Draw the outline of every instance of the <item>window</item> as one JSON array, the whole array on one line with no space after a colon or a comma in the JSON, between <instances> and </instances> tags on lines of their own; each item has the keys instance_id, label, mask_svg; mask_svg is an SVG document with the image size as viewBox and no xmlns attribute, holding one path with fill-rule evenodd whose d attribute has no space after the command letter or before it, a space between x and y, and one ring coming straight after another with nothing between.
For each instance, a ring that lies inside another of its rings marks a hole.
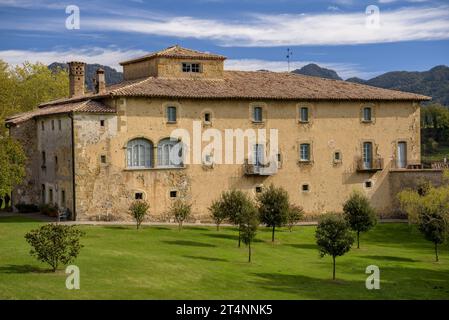
<instances>
[{"instance_id":1,"label":"window","mask_svg":"<svg viewBox=\"0 0 449 320\"><path fill-rule=\"evenodd\" d=\"M101 155L101 162L102 164L106 164L106 156L105 155Z\"/></svg>"},{"instance_id":2,"label":"window","mask_svg":"<svg viewBox=\"0 0 449 320\"><path fill-rule=\"evenodd\" d=\"M141 138L135 139L128 142L127 147L127 168L151 168L153 165L153 144L148 140Z\"/></svg>"},{"instance_id":3,"label":"window","mask_svg":"<svg viewBox=\"0 0 449 320\"><path fill-rule=\"evenodd\" d=\"M211 120L211 114L209 113L205 113L204 116L204 122L209 123Z\"/></svg>"},{"instance_id":4,"label":"window","mask_svg":"<svg viewBox=\"0 0 449 320\"><path fill-rule=\"evenodd\" d=\"M63 209L66 205L66 197L65 190L61 190L61 204L60 204L62 208L63 206Z\"/></svg>"},{"instance_id":5,"label":"window","mask_svg":"<svg viewBox=\"0 0 449 320\"><path fill-rule=\"evenodd\" d=\"M370 142L364 142L363 145L363 165L365 169L371 169L372 165L372 143Z\"/></svg>"},{"instance_id":6,"label":"window","mask_svg":"<svg viewBox=\"0 0 449 320\"><path fill-rule=\"evenodd\" d=\"M368 181L370 180L366 181L365 182L364 184L365 188L371 188L372 186L372 181Z\"/></svg>"},{"instance_id":7,"label":"window","mask_svg":"<svg viewBox=\"0 0 449 320\"><path fill-rule=\"evenodd\" d=\"M138 192L136 193L135 194L135 199L138 200L143 200L143 194L142 192Z\"/></svg>"},{"instance_id":8,"label":"window","mask_svg":"<svg viewBox=\"0 0 449 320\"><path fill-rule=\"evenodd\" d=\"M41 130L44 131L45 129L45 125L44 121L41 121Z\"/></svg>"},{"instance_id":9,"label":"window","mask_svg":"<svg viewBox=\"0 0 449 320\"><path fill-rule=\"evenodd\" d=\"M53 190L51 187L49 190L49 203L53 204L51 203L53 203Z\"/></svg>"},{"instance_id":10,"label":"window","mask_svg":"<svg viewBox=\"0 0 449 320\"><path fill-rule=\"evenodd\" d=\"M300 122L309 122L309 108L307 107L301 107L300 110Z\"/></svg>"},{"instance_id":11,"label":"window","mask_svg":"<svg viewBox=\"0 0 449 320\"><path fill-rule=\"evenodd\" d=\"M366 122L371 122L372 120L372 108L370 107L364 107L363 110L363 121Z\"/></svg>"},{"instance_id":12,"label":"window","mask_svg":"<svg viewBox=\"0 0 449 320\"><path fill-rule=\"evenodd\" d=\"M60 132L62 129L62 121L60 118L58 121L58 128Z\"/></svg>"},{"instance_id":13,"label":"window","mask_svg":"<svg viewBox=\"0 0 449 320\"><path fill-rule=\"evenodd\" d=\"M169 122L173 123L177 121L177 112L176 107L172 106L168 106L170 107L167 107L167 122Z\"/></svg>"},{"instance_id":14,"label":"window","mask_svg":"<svg viewBox=\"0 0 449 320\"><path fill-rule=\"evenodd\" d=\"M46 165L46 152L44 151L43 150L41 155L42 157L42 167L45 167Z\"/></svg>"},{"instance_id":15,"label":"window","mask_svg":"<svg viewBox=\"0 0 449 320\"><path fill-rule=\"evenodd\" d=\"M45 184L42 184L41 187L41 199L42 203L45 203L46 201L46 189Z\"/></svg>"},{"instance_id":16,"label":"window","mask_svg":"<svg viewBox=\"0 0 449 320\"><path fill-rule=\"evenodd\" d=\"M342 156L340 151L335 151L334 154L333 159L334 163L338 163L342 161Z\"/></svg>"},{"instance_id":17,"label":"window","mask_svg":"<svg viewBox=\"0 0 449 320\"><path fill-rule=\"evenodd\" d=\"M310 161L310 144L306 143L302 144L300 144L300 161Z\"/></svg>"},{"instance_id":18,"label":"window","mask_svg":"<svg viewBox=\"0 0 449 320\"><path fill-rule=\"evenodd\" d=\"M161 140L158 144L158 167L183 167L183 151L182 142L170 139L171 138L166 138Z\"/></svg>"},{"instance_id":19,"label":"window","mask_svg":"<svg viewBox=\"0 0 449 320\"><path fill-rule=\"evenodd\" d=\"M263 117L262 112L263 111L262 107L254 107L253 110L253 121L256 122L261 122L263 121Z\"/></svg>"},{"instance_id":20,"label":"window","mask_svg":"<svg viewBox=\"0 0 449 320\"><path fill-rule=\"evenodd\" d=\"M201 72L201 68L199 63L182 63L182 71L184 72L188 72L197 73Z\"/></svg>"},{"instance_id":21,"label":"window","mask_svg":"<svg viewBox=\"0 0 449 320\"><path fill-rule=\"evenodd\" d=\"M55 124L54 120L51 120L51 126L53 132L55 129Z\"/></svg>"},{"instance_id":22,"label":"window","mask_svg":"<svg viewBox=\"0 0 449 320\"><path fill-rule=\"evenodd\" d=\"M303 184L301 187L302 192L309 192L310 189L308 184Z\"/></svg>"},{"instance_id":23,"label":"window","mask_svg":"<svg viewBox=\"0 0 449 320\"><path fill-rule=\"evenodd\" d=\"M262 166L264 163L265 154L264 151L264 145L262 144L255 144L253 147L253 164L256 166Z\"/></svg>"},{"instance_id":24,"label":"window","mask_svg":"<svg viewBox=\"0 0 449 320\"><path fill-rule=\"evenodd\" d=\"M255 190L257 194L258 193L262 193L263 189L262 186L256 186Z\"/></svg>"},{"instance_id":25,"label":"window","mask_svg":"<svg viewBox=\"0 0 449 320\"><path fill-rule=\"evenodd\" d=\"M103 127L105 126L105 120L100 120L100 126Z\"/></svg>"},{"instance_id":26,"label":"window","mask_svg":"<svg viewBox=\"0 0 449 320\"><path fill-rule=\"evenodd\" d=\"M177 196L177 191L173 190L171 191L170 192L170 198L176 198Z\"/></svg>"}]
</instances>

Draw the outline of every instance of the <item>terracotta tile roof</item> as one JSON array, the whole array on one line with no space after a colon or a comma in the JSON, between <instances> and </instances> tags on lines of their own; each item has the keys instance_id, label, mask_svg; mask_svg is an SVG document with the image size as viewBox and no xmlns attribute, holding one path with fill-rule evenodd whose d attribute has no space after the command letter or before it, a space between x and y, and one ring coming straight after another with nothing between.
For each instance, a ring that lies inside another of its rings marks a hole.
<instances>
[{"instance_id":1,"label":"terracotta tile roof","mask_svg":"<svg viewBox=\"0 0 449 320\"><path fill-rule=\"evenodd\" d=\"M54 104L48 106L44 108L41 108L31 111L14 115L6 119L6 124L17 124L28 120L38 116L42 116L75 112L100 113L114 113L115 109L107 106L97 101L89 100L84 100L86 101L73 102Z\"/></svg>"},{"instance_id":2,"label":"terracotta tile roof","mask_svg":"<svg viewBox=\"0 0 449 320\"><path fill-rule=\"evenodd\" d=\"M158 57L172 58L185 59L196 59L205 60L203 59L212 60L225 60L226 58L225 56L203 52L185 48L175 45L176 46L169 47L163 50L152 53L133 59L121 62L120 61L120 65L123 65L153 58Z\"/></svg>"},{"instance_id":3,"label":"terracotta tile roof","mask_svg":"<svg viewBox=\"0 0 449 320\"><path fill-rule=\"evenodd\" d=\"M149 77L130 84L118 85L106 88L111 96L134 96L209 99L265 99L288 100L399 100L422 101L430 100L432 98L417 94L385 89L343 81L300 75L289 73L261 72L225 71L223 79L173 78Z\"/></svg>"}]
</instances>

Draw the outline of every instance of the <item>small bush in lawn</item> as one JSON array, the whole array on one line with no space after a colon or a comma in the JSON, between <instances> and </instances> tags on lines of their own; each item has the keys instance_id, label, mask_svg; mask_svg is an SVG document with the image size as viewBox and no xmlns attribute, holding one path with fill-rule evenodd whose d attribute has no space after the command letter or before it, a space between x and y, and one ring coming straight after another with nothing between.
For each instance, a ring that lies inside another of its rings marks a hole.
<instances>
[{"instance_id":1,"label":"small bush in lawn","mask_svg":"<svg viewBox=\"0 0 449 320\"><path fill-rule=\"evenodd\" d=\"M375 226L377 222L377 218L374 210L370 204L367 197L358 192L353 192L350 197L345 203L343 207L344 215L345 218L352 230L356 232L357 238L357 248L360 248L360 232L365 232L369 230Z\"/></svg>"},{"instance_id":2,"label":"small bush in lawn","mask_svg":"<svg viewBox=\"0 0 449 320\"><path fill-rule=\"evenodd\" d=\"M80 238L84 233L74 226L70 226L58 224L47 224L37 229L33 230L27 233L25 236L26 241L32 246L31 255L36 257L40 261L49 264L54 272L56 271L59 265L66 265L74 261L78 255L82 246L80 243Z\"/></svg>"},{"instance_id":3,"label":"small bush in lawn","mask_svg":"<svg viewBox=\"0 0 449 320\"><path fill-rule=\"evenodd\" d=\"M131 203L129 210L131 216L135 219L136 223L136 228L139 229L142 222L147 214L150 207L149 203L143 200L136 200Z\"/></svg>"},{"instance_id":4,"label":"small bush in lawn","mask_svg":"<svg viewBox=\"0 0 449 320\"><path fill-rule=\"evenodd\" d=\"M175 201L171 205L170 209L170 213L178 224L180 231L182 228L183 222L189 218L191 214L191 204L183 200L179 199Z\"/></svg>"},{"instance_id":5,"label":"small bush in lawn","mask_svg":"<svg viewBox=\"0 0 449 320\"><path fill-rule=\"evenodd\" d=\"M222 201L218 200L214 201L213 201L212 205L208 208L211 214L211 216L217 227L217 231L219 231L220 224L225 220L228 218L228 213Z\"/></svg>"},{"instance_id":6,"label":"small bush in lawn","mask_svg":"<svg viewBox=\"0 0 449 320\"><path fill-rule=\"evenodd\" d=\"M347 222L340 216L336 214L327 214L321 218L318 224L315 235L321 258L327 255L332 256L333 262L333 280L335 280L336 261L336 257L344 255L345 253L349 251L354 241L354 237Z\"/></svg>"},{"instance_id":7,"label":"small bush in lawn","mask_svg":"<svg viewBox=\"0 0 449 320\"><path fill-rule=\"evenodd\" d=\"M258 215L257 209L252 205L250 206L246 206L245 210L243 210L241 216L240 233L242 240L248 247L248 262L251 262L251 244L256 234L257 229L259 224Z\"/></svg>"},{"instance_id":8,"label":"small bush in lawn","mask_svg":"<svg viewBox=\"0 0 449 320\"><path fill-rule=\"evenodd\" d=\"M272 228L272 242L274 242L275 232L275 228L283 226L287 222L287 218L289 209L289 197L287 191L281 187L277 188L273 185L270 185L268 188L257 196L258 208L259 213L260 221L268 227Z\"/></svg>"},{"instance_id":9,"label":"small bush in lawn","mask_svg":"<svg viewBox=\"0 0 449 320\"><path fill-rule=\"evenodd\" d=\"M438 245L443 244L445 241L448 234L448 225L443 215L439 212L437 208L421 207L419 214L419 218L418 227L421 233L424 235L425 239L434 243L435 254L435 258L437 262L439 261L438 252Z\"/></svg>"},{"instance_id":10,"label":"small bush in lawn","mask_svg":"<svg viewBox=\"0 0 449 320\"><path fill-rule=\"evenodd\" d=\"M292 231L293 226L303 219L304 215L304 212L302 207L295 205L291 204L287 215L287 226L290 232Z\"/></svg>"},{"instance_id":11,"label":"small bush in lawn","mask_svg":"<svg viewBox=\"0 0 449 320\"><path fill-rule=\"evenodd\" d=\"M254 209L254 204L247 194L239 190L229 190L231 191L226 191L221 194L219 200L216 202L219 203L220 209L224 214L226 214L230 222L235 225L238 226L239 230L238 246L240 247L241 237L241 217L244 212L249 208L253 207Z\"/></svg>"}]
</instances>

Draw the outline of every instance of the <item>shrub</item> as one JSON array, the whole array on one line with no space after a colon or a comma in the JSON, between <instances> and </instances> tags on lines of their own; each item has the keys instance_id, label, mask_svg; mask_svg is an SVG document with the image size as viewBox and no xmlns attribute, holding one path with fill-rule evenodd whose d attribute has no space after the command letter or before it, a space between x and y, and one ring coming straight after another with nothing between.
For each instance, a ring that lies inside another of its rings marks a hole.
<instances>
[{"instance_id":1,"label":"shrub","mask_svg":"<svg viewBox=\"0 0 449 320\"><path fill-rule=\"evenodd\" d=\"M219 231L219 227L222 222L227 218L228 218L228 212L227 212L225 207L221 201L217 200L215 202L214 200L210 208L209 209L211 216L217 227L217 231Z\"/></svg>"},{"instance_id":2,"label":"shrub","mask_svg":"<svg viewBox=\"0 0 449 320\"><path fill-rule=\"evenodd\" d=\"M21 213L32 213L39 212L39 208L37 205L31 204L21 203L19 203L15 205L16 209Z\"/></svg>"},{"instance_id":3,"label":"shrub","mask_svg":"<svg viewBox=\"0 0 449 320\"><path fill-rule=\"evenodd\" d=\"M39 209L42 214L52 217L57 217L59 212L58 205L56 204L49 203L47 204L43 204L39 206Z\"/></svg>"},{"instance_id":4,"label":"shrub","mask_svg":"<svg viewBox=\"0 0 449 320\"><path fill-rule=\"evenodd\" d=\"M76 259L82 246L80 243L80 238L84 233L76 228L75 226L70 226L58 224L46 224L38 229L32 230L25 235L25 239L32 247L30 254L35 257L40 261L48 264L52 267L52 271L55 272L60 264L65 265L70 263Z\"/></svg>"},{"instance_id":5,"label":"shrub","mask_svg":"<svg viewBox=\"0 0 449 320\"><path fill-rule=\"evenodd\" d=\"M257 228L259 224L258 215L257 209L253 206L246 206L245 210L242 212L241 216L240 233L242 241L248 246L248 262L251 262L251 243L254 238L256 234Z\"/></svg>"},{"instance_id":6,"label":"shrub","mask_svg":"<svg viewBox=\"0 0 449 320\"><path fill-rule=\"evenodd\" d=\"M377 221L376 215L374 210L371 206L367 197L357 192L353 192L350 197L345 203L343 207L344 215L345 220L347 221L352 230L356 232L357 238L357 248L360 248L360 232L365 232L369 230L376 225Z\"/></svg>"},{"instance_id":7,"label":"shrub","mask_svg":"<svg viewBox=\"0 0 449 320\"><path fill-rule=\"evenodd\" d=\"M421 233L424 235L425 239L434 243L435 254L435 258L437 262L439 261L438 252L438 245L443 244L445 241L448 234L448 226L447 222L444 217L439 211L432 208L426 207L421 207L419 214L419 220L418 227Z\"/></svg>"},{"instance_id":8,"label":"shrub","mask_svg":"<svg viewBox=\"0 0 449 320\"><path fill-rule=\"evenodd\" d=\"M345 253L349 251L354 241L354 238L349 226L344 218L336 214L327 214L321 218L318 224L315 235L321 258L327 255L332 256L333 262L333 280L335 280L336 261L336 257L344 255Z\"/></svg>"},{"instance_id":9,"label":"shrub","mask_svg":"<svg viewBox=\"0 0 449 320\"><path fill-rule=\"evenodd\" d=\"M277 188L271 184L268 188L257 196L258 208L260 220L263 223L268 227L272 227L272 242L274 242L275 230L276 227L281 227L287 222L287 218L289 209L289 197L287 191L281 187Z\"/></svg>"},{"instance_id":10,"label":"shrub","mask_svg":"<svg viewBox=\"0 0 449 320\"><path fill-rule=\"evenodd\" d=\"M243 213L250 209L254 207L253 201L243 192L239 190L229 190L231 191L226 191L221 194L220 199L216 202L220 203L220 210L225 212L231 223L238 226L239 230L239 234L238 245L240 248L241 236L241 217Z\"/></svg>"},{"instance_id":11,"label":"shrub","mask_svg":"<svg viewBox=\"0 0 449 320\"><path fill-rule=\"evenodd\" d=\"M131 204L129 208L129 212L131 216L135 219L136 223L136 228L139 229L142 222L147 214L150 207L149 203L143 200L136 200L131 203Z\"/></svg>"},{"instance_id":12,"label":"shrub","mask_svg":"<svg viewBox=\"0 0 449 320\"><path fill-rule=\"evenodd\" d=\"M182 228L183 222L189 218L191 213L191 204L186 202L186 201L179 199L175 201L174 201L171 206L169 212L170 210L170 213L178 224L180 231Z\"/></svg>"},{"instance_id":13,"label":"shrub","mask_svg":"<svg viewBox=\"0 0 449 320\"><path fill-rule=\"evenodd\" d=\"M303 219L304 215L303 207L291 204L289 207L288 213L287 216L287 226L290 232L291 232L294 225Z\"/></svg>"}]
</instances>

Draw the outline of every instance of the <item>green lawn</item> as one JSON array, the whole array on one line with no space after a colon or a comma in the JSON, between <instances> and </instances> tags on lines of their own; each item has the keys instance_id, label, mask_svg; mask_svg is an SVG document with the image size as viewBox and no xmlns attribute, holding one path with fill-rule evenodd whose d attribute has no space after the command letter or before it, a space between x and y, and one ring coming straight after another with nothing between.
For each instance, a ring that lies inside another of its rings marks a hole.
<instances>
[{"instance_id":1,"label":"green lawn","mask_svg":"<svg viewBox=\"0 0 449 320\"><path fill-rule=\"evenodd\" d=\"M337 281L331 281L331 257L320 258L314 242L314 227L296 227L292 233L285 230L277 233L277 242L273 245L270 241L270 231L262 227L253 248L253 263L247 263L247 248L238 248L235 228L225 228L218 233L213 227L187 227L180 233L175 227L144 227L140 232L131 227L115 226L82 226L86 234L82 241L85 246L75 264L79 266L81 273L81 290L66 290L65 285L66 276L63 269L54 274L47 271L47 266L38 262L28 254L29 248L23 237L27 231L41 224L24 218L2 218L0 220L0 299L449 299L449 246L442 247L439 263L435 263L432 244L424 240L416 229L404 224L382 224L361 238L361 249L354 249L344 257L337 258ZM365 289L365 268L372 264L379 266L381 274L381 290L370 290Z\"/></svg>"},{"instance_id":2,"label":"green lawn","mask_svg":"<svg viewBox=\"0 0 449 320\"><path fill-rule=\"evenodd\" d=\"M438 149L438 151L434 153L423 153L421 159L424 162L436 162L443 161L445 157L449 160L449 146L439 146Z\"/></svg>"}]
</instances>

